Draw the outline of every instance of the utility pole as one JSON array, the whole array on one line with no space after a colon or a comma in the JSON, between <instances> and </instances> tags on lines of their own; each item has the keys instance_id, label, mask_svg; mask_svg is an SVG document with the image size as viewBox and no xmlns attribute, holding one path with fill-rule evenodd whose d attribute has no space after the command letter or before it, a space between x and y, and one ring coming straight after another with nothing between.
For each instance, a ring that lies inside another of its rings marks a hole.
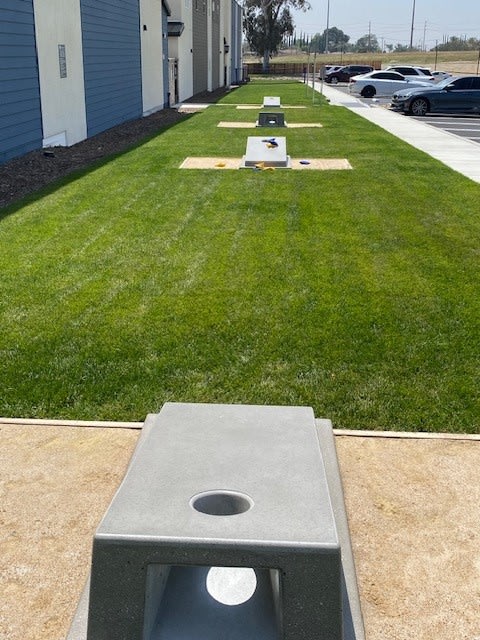
<instances>
[{"instance_id":1,"label":"utility pole","mask_svg":"<svg viewBox=\"0 0 480 640\"><path fill-rule=\"evenodd\" d=\"M325 35L325 53L328 54L329 52L329 22L330 4L330 0L327 0L327 17Z\"/></svg>"},{"instance_id":2,"label":"utility pole","mask_svg":"<svg viewBox=\"0 0 480 640\"><path fill-rule=\"evenodd\" d=\"M426 51L426 36L427 22L426 20L424 24L423 39L423 43L422 50L425 51Z\"/></svg>"},{"instance_id":3,"label":"utility pole","mask_svg":"<svg viewBox=\"0 0 480 640\"><path fill-rule=\"evenodd\" d=\"M415 10L415 0L413 0L412 15L411 29L410 42L410 49L414 48L413 47L413 38L414 30Z\"/></svg>"}]
</instances>

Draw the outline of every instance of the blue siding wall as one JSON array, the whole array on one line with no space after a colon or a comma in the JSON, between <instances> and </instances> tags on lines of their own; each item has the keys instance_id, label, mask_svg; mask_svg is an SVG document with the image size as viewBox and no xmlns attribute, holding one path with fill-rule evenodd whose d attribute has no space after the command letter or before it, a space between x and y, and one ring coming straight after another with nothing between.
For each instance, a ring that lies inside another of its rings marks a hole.
<instances>
[{"instance_id":1,"label":"blue siding wall","mask_svg":"<svg viewBox=\"0 0 480 640\"><path fill-rule=\"evenodd\" d=\"M38 71L35 42L33 4L33 0L1 0L0 9L0 164L12 158L42 147L42 129Z\"/></svg>"},{"instance_id":2,"label":"blue siding wall","mask_svg":"<svg viewBox=\"0 0 480 640\"><path fill-rule=\"evenodd\" d=\"M92 136L113 126L142 115L142 90L139 0L81 0L86 111L88 136Z\"/></svg>"},{"instance_id":3,"label":"blue siding wall","mask_svg":"<svg viewBox=\"0 0 480 640\"><path fill-rule=\"evenodd\" d=\"M232 0L232 21L231 44L231 82L235 84L241 82L243 78L242 76L241 59L242 29L243 28L242 21L242 7L234 0Z\"/></svg>"}]
</instances>

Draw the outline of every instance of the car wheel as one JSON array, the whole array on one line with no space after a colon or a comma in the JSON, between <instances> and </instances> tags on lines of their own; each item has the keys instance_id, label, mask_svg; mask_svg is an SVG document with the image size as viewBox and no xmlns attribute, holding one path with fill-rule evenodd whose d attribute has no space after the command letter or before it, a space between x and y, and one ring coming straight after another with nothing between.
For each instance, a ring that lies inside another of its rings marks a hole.
<instances>
[{"instance_id":1,"label":"car wheel","mask_svg":"<svg viewBox=\"0 0 480 640\"><path fill-rule=\"evenodd\" d=\"M410 111L412 115L419 116L425 116L428 111L429 106L427 100L423 98L418 98L413 100L410 106Z\"/></svg>"},{"instance_id":2,"label":"car wheel","mask_svg":"<svg viewBox=\"0 0 480 640\"><path fill-rule=\"evenodd\" d=\"M338 84L338 78L336 77L332 77L330 81L331 84Z\"/></svg>"},{"instance_id":3,"label":"car wheel","mask_svg":"<svg viewBox=\"0 0 480 640\"><path fill-rule=\"evenodd\" d=\"M375 88L373 86L369 85L365 87L364 87L361 92L361 96L365 98L372 98L375 96L376 92Z\"/></svg>"}]
</instances>

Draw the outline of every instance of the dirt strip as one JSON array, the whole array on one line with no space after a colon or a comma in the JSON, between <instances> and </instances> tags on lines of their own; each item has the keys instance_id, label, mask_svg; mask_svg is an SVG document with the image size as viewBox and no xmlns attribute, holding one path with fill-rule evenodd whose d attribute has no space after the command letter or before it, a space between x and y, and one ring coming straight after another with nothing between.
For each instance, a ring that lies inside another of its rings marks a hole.
<instances>
[{"instance_id":1,"label":"dirt strip","mask_svg":"<svg viewBox=\"0 0 480 640\"><path fill-rule=\"evenodd\" d=\"M256 123L240 122L236 122L220 121L217 126L221 128L257 128ZM288 124L286 123L284 128L322 128L323 125L319 123L292 123ZM282 131L283 127L280 128Z\"/></svg>"},{"instance_id":2,"label":"dirt strip","mask_svg":"<svg viewBox=\"0 0 480 640\"><path fill-rule=\"evenodd\" d=\"M242 158L210 157L187 157L181 164L179 168L184 169L238 169L242 168ZM347 159L330 159L292 159L290 168L296 170L350 170L352 167ZM252 167L250 169L264 169L272 170L276 169L275 167L261 166L263 164L258 162L258 166ZM287 169L281 167L279 170Z\"/></svg>"},{"instance_id":3,"label":"dirt strip","mask_svg":"<svg viewBox=\"0 0 480 640\"><path fill-rule=\"evenodd\" d=\"M480 640L480 442L440 438L348 436L341 434L336 439L366 630L366 640ZM0 592L0 640L64 640L89 570L92 535L124 474L140 433L139 429L99 427L1 423L0 428Z\"/></svg>"}]
</instances>

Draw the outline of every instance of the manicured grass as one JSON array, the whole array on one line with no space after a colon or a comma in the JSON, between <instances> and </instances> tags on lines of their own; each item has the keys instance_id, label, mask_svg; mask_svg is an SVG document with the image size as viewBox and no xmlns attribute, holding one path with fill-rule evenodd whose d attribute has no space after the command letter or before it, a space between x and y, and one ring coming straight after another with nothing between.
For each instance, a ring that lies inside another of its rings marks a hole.
<instances>
[{"instance_id":1,"label":"manicured grass","mask_svg":"<svg viewBox=\"0 0 480 640\"><path fill-rule=\"evenodd\" d=\"M0 381L0 415L92 419L142 419L168 401L312 405L317 416L332 418L335 427L470 432L480 431L479 390L479 186L348 111L313 99L302 84L252 83L233 92L222 101L117 158L20 206L7 209L0 221ZM265 135L287 135L288 152L295 157L347 157L354 171L240 171L178 170L179 163L188 155L242 156L249 130L216 128L219 120L255 120L257 112L236 110L236 103L261 103L264 95L280 95L284 104L304 104L306 108L287 111L287 121L322 122L323 129L266 130Z\"/></svg>"}]
</instances>

